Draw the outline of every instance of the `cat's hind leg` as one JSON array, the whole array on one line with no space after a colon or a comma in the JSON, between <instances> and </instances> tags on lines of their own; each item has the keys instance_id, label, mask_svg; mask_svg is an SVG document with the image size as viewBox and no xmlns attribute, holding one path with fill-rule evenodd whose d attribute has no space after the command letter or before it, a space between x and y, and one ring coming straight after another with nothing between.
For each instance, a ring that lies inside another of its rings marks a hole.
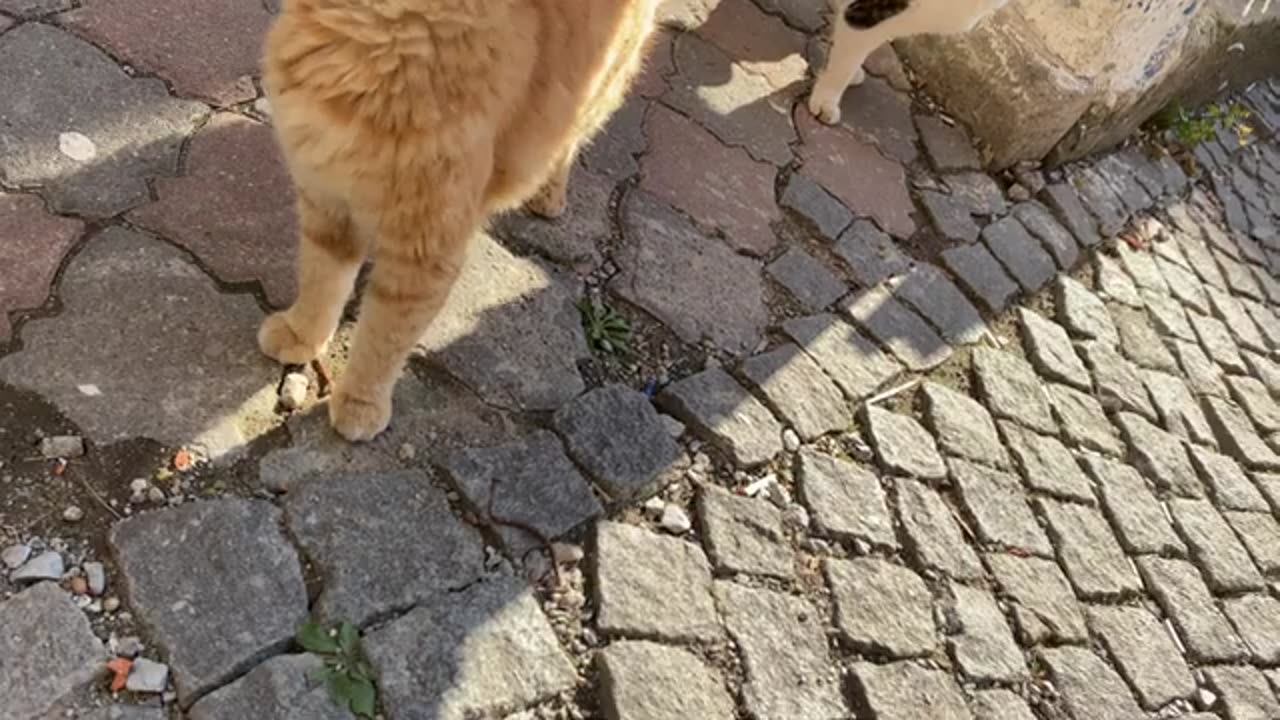
<instances>
[{"instance_id":1,"label":"cat's hind leg","mask_svg":"<svg viewBox=\"0 0 1280 720\"><path fill-rule=\"evenodd\" d=\"M825 66L816 81L809 100L809 108L812 114L826 124L838 124L841 118L840 101L849 86L861 84L865 79L864 62L886 39L885 35L876 29L861 29L852 27L841 16L834 17L832 42Z\"/></svg>"},{"instance_id":2,"label":"cat's hind leg","mask_svg":"<svg viewBox=\"0 0 1280 720\"><path fill-rule=\"evenodd\" d=\"M259 329L258 342L263 353L284 364L306 364L321 354L337 326L366 252L366 246L357 233L345 206L336 202L319 202L300 189L298 202L299 244L297 263L298 297L289 309L268 316Z\"/></svg>"}]
</instances>

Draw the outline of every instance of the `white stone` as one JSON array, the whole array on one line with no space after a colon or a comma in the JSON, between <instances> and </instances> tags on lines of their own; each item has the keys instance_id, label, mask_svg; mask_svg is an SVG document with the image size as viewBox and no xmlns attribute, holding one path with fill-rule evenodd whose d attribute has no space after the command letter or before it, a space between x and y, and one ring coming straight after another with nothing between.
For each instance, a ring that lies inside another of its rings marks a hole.
<instances>
[{"instance_id":1,"label":"white stone","mask_svg":"<svg viewBox=\"0 0 1280 720\"><path fill-rule=\"evenodd\" d=\"M58 581L62 578L65 568L61 555L55 551L47 551L35 557L11 573L10 580L15 583L36 582L47 580Z\"/></svg>"},{"instance_id":2,"label":"white stone","mask_svg":"<svg viewBox=\"0 0 1280 720\"><path fill-rule=\"evenodd\" d=\"M279 393L280 403L285 410L295 410L303 406L306 400L309 387L309 379L302 373L293 372L286 375L281 385Z\"/></svg>"},{"instance_id":3,"label":"white stone","mask_svg":"<svg viewBox=\"0 0 1280 720\"><path fill-rule=\"evenodd\" d=\"M168 684L169 669L167 665L143 658L138 658L134 662L126 682L126 689L131 692L157 694L164 692Z\"/></svg>"},{"instance_id":4,"label":"white stone","mask_svg":"<svg viewBox=\"0 0 1280 720\"><path fill-rule=\"evenodd\" d=\"M664 530L673 534L683 534L692 529L692 521L686 512L677 505L671 504L664 508L661 520L661 525Z\"/></svg>"}]
</instances>

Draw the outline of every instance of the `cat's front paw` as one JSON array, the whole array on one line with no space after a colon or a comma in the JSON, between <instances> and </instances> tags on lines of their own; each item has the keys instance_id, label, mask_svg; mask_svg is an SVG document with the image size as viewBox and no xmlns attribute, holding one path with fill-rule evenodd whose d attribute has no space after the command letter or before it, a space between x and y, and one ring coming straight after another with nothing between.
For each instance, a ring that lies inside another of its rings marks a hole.
<instances>
[{"instance_id":1,"label":"cat's front paw","mask_svg":"<svg viewBox=\"0 0 1280 720\"><path fill-rule=\"evenodd\" d=\"M824 124L833 125L838 124L841 120L841 110L840 105L841 93L828 90L821 87L815 87L810 97L808 106L812 115Z\"/></svg>"},{"instance_id":2,"label":"cat's front paw","mask_svg":"<svg viewBox=\"0 0 1280 720\"><path fill-rule=\"evenodd\" d=\"M283 364L306 364L318 357L324 349L325 342L308 342L290 325L287 313L279 312L266 317L258 332L258 344L264 354Z\"/></svg>"},{"instance_id":3,"label":"cat's front paw","mask_svg":"<svg viewBox=\"0 0 1280 720\"><path fill-rule=\"evenodd\" d=\"M532 197L526 203L526 208L531 212L544 218L553 220L559 218L566 212L568 204L567 188L559 183L550 183L543 187Z\"/></svg>"},{"instance_id":4,"label":"cat's front paw","mask_svg":"<svg viewBox=\"0 0 1280 720\"><path fill-rule=\"evenodd\" d=\"M354 395L339 386L329 400L330 424L339 435L352 442L365 442L373 439L388 427L392 414L392 403L390 397L372 400Z\"/></svg>"}]
</instances>

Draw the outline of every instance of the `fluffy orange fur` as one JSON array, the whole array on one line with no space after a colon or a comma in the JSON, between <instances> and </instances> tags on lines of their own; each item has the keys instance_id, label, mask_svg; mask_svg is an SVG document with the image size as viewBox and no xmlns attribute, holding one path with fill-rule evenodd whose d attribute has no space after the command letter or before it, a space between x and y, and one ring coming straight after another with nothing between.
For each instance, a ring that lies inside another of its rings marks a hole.
<instances>
[{"instance_id":1,"label":"fluffy orange fur","mask_svg":"<svg viewBox=\"0 0 1280 720\"><path fill-rule=\"evenodd\" d=\"M490 215L527 203L535 212L554 217L564 210L567 180L577 152L619 106L642 58L659 0L287 0L266 42L264 77L276 131L297 190L300 235L298 300L287 310L268 317L258 333L262 352L283 363L302 364L320 355L335 330L361 264L371 256L373 267L360 311L350 360L329 401L330 422L341 435L353 441L372 439L390 423L392 390L409 354L441 308L462 267L470 240Z\"/></svg>"}]
</instances>

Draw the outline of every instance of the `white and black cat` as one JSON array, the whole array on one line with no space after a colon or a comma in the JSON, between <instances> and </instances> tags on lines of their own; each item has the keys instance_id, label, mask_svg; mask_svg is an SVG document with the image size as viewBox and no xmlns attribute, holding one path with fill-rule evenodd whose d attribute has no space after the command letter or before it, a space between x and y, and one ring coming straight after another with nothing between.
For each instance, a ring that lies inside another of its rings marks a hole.
<instances>
[{"instance_id":1,"label":"white and black cat","mask_svg":"<svg viewBox=\"0 0 1280 720\"><path fill-rule=\"evenodd\" d=\"M818 78L810 98L809 107L812 113L823 122L833 124L840 122L840 103L845 90L851 85L861 84L866 77L862 66L867 57L880 46L895 39L920 34L954 34L970 30L986 17L1007 4L1007 0L831 0L837 16L832 24L833 30L832 41L825 68Z\"/></svg>"}]
</instances>

